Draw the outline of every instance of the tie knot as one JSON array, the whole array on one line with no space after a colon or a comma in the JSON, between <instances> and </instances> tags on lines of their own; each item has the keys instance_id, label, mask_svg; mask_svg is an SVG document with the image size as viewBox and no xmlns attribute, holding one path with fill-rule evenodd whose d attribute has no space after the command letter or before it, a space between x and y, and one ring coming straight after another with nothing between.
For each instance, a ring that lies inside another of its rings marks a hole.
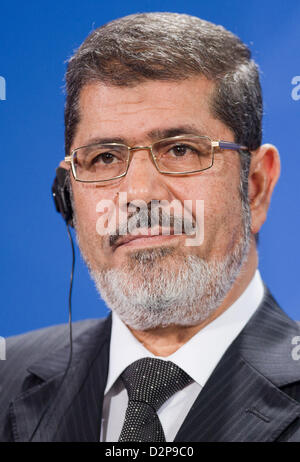
<instances>
[{"instance_id":1,"label":"tie knot","mask_svg":"<svg viewBox=\"0 0 300 462\"><path fill-rule=\"evenodd\" d=\"M171 362L155 358L143 358L131 364L123 373L121 377L128 393L129 401L136 401L146 403L156 410L160 408L165 401L178 391L182 389L192 382L191 377L175 364Z\"/></svg>"}]
</instances>

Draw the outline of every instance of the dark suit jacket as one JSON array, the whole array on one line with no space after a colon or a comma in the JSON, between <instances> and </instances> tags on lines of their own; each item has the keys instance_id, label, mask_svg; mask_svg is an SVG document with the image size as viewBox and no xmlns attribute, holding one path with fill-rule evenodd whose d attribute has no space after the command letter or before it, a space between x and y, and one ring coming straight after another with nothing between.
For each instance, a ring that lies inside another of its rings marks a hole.
<instances>
[{"instance_id":1,"label":"dark suit jacket","mask_svg":"<svg viewBox=\"0 0 300 462\"><path fill-rule=\"evenodd\" d=\"M175 442L218 441L300 441L300 361L292 358L292 349L296 347L292 342L293 337L300 335L299 325L288 317L278 306L266 288L264 300L241 333L227 350L199 395L175 438ZM107 379L111 325L111 316L103 320L91 320L74 323L74 346L72 366L58 394L54 395L66 368L69 353L67 325L55 326L7 339L6 361L0 361L0 441L28 441L48 404L50 405L32 441L99 441L101 416L104 391Z\"/></svg>"}]
</instances>

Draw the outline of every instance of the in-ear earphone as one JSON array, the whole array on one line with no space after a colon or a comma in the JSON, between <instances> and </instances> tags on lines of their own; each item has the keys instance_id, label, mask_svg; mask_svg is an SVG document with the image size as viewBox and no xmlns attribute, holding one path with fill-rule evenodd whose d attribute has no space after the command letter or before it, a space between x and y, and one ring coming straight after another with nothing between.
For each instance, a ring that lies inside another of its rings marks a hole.
<instances>
[{"instance_id":1,"label":"in-ear earphone","mask_svg":"<svg viewBox=\"0 0 300 462\"><path fill-rule=\"evenodd\" d=\"M53 183L52 188L52 193L56 208L56 210L60 213L67 224L73 227L73 212L69 187L69 181L68 174L69 176L69 171L59 166L56 170L56 176Z\"/></svg>"}]
</instances>

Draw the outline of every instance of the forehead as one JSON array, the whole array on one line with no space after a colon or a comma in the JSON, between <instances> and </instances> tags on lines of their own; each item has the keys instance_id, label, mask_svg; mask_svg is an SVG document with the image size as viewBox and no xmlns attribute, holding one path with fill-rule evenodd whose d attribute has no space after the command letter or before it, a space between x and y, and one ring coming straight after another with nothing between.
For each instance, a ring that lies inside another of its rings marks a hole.
<instances>
[{"instance_id":1,"label":"forehead","mask_svg":"<svg viewBox=\"0 0 300 462\"><path fill-rule=\"evenodd\" d=\"M153 133L184 126L190 127L195 132L205 134L214 138L223 138L232 132L212 114L211 105L212 98L215 88L215 83L203 77L195 77L179 81L146 81L133 87L122 87L110 86L95 82L85 85L81 91L79 102L79 113L80 119L74 140L73 147L88 143L91 139L101 136L120 138L130 144L153 138Z\"/></svg>"}]
</instances>

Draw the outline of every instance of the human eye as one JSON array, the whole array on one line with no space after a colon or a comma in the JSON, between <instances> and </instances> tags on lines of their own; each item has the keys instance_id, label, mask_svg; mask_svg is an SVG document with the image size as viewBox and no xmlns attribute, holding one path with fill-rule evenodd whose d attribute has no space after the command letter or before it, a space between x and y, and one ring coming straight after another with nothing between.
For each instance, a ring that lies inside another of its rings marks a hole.
<instances>
[{"instance_id":1,"label":"human eye","mask_svg":"<svg viewBox=\"0 0 300 462\"><path fill-rule=\"evenodd\" d=\"M179 157L185 157L189 155L194 155L199 153L199 149L198 151L195 146L185 143L177 143L176 145L170 146L166 154L170 156Z\"/></svg>"},{"instance_id":2,"label":"human eye","mask_svg":"<svg viewBox=\"0 0 300 462\"><path fill-rule=\"evenodd\" d=\"M93 165L99 163L97 164L109 165L119 160L117 156L113 153L109 151L105 151L107 152L94 153L92 157L90 159L90 163Z\"/></svg>"},{"instance_id":3,"label":"human eye","mask_svg":"<svg viewBox=\"0 0 300 462\"><path fill-rule=\"evenodd\" d=\"M160 151L161 157L165 158L174 159L186 159L191 157L196 158L205 155L205 148L199 143L195 143L188 141L179 142L168 144L162 147Z\"/></svg>"},{"instance_id":4,"label":"human eye","mask_svg":"<svg viewBox=\"0 0 300 462\"><path fill-rule=\"evenodd\" d=\"M210 139L206 137L197 137L193 138L187 138L174 140L165 140L155 145L154 154L159 167L162 170L173 172L198 171L208 168L211 164L212 160L212 152Z\"/></svg>"},{"instance_id":5,"label":"human eye","mask_svg":"<svg viewBox=\"0 0 300 462\"><path fill-rule=\"evenodd\" d=\"M123 149L116 146L99 146L99 147L88 150L84 153L84 162L85 168L93 168L100 167L102 168L115 165L116 164L124 162L126 159L126 154Z\"/></svg>"}]
</instances>

